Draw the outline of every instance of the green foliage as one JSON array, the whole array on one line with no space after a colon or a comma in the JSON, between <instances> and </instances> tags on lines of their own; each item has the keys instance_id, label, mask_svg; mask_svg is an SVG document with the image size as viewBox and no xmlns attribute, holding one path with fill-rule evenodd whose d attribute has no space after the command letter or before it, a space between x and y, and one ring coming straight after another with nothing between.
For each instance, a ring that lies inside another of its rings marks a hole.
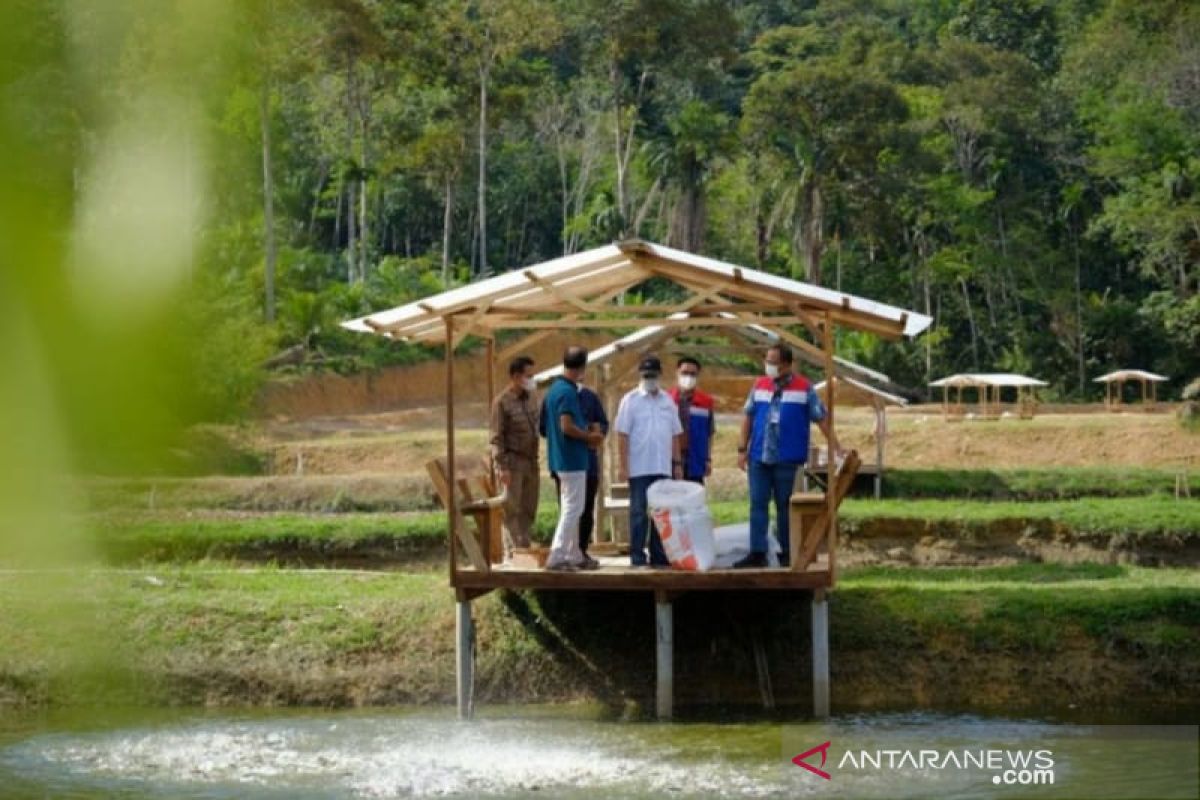
<instances>
[{"instance_id":1,"label":"green foliage","mask_svg":"<svg viewBox=\"0 0 1200 800\"><path fill-rule=\"evenodd\" d=\"M343 331L339 321L462 284L488 265L499 272L628 236L642 236L928 312L936 324L919 342L876 347L855 336L842 339L856 357L912 387L957 368L1020 369L1050 380L1057 398L1095 397L1089 375L1115 367L1140 366L1169 374L1168 396L1199 369L1196 298L1200 291L1200 158L1200 95L1194 81L1200 12L1188 2L939 0L920 3L764 0L731 5L710 0L635 0L562 5L538 0L453 1L438 15L418 3L274 0L154 17L143 4L121 4L112 26L86 12L39 15L34 27L46 65L13 83L9 106L19 127L81 175L112 131L151 129L191 159L177 182L195 210L187 313L204 332L204 353L181 360L198 380L182 418L230 418L245 412L260 381L253 366L269 361L282 371L371 369L432 356L425 349ZM79 40L103 42L81 95L53 68ZM268 322L263 154L270 149L276 318ZM479 197L480 100L487 88L486 172ZM487 206L487 241L478 242L480 202ZM149 174L160 175L149 147L138 150ZM81 249L136 236L113 232ZM63 99L86 95L89 107L71 110ZM170 204L147 202L146 220ZM650 302L662 291L652 285L639 291ZM167 274L161 263L137 279Z\"/></svg>"},{"instance_id":2,"label":"green foliage","mask_svg":"<svg viewBox=\"0 0 1200 800\"><path fill-rule=\"evenodd\" d=\"M193 286L194 295L186 307L184 324L195 341L204 345L186 348L186 358L190 361L188 393L192 396L197 420L235 420L245 417L251 409L266 375L263 366L275 348L276 337L272 328L263 325L257 305L241 283L203 275Z\"/></svg>"}]
</instances>

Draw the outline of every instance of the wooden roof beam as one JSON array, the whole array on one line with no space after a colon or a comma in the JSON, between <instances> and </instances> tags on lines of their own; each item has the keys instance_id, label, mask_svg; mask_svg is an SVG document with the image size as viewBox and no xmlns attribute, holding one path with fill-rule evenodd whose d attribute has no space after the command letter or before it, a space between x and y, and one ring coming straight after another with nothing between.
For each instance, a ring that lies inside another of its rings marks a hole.
<instances>
[{"instance_id":1,"label":"wooden roof beam","mask_svg":"<svg viewBox=\"0 0 1200 800\"><path fill-rule=\"evenodd\" d=\"M553 282L541 278L530 270L525 270L523 274L527 280L548 292L565 304L576 308L585 313L598 313L598 308Z\"/></svg>"},{"instance_id":2,"label":"wooden roof beam","mask_svg":"<svg viewBox=\"0 0 1200 800\"><path fill-rule=\"evenodd\" d=\"M795 316L749 317L707 317L700 316L677 318L617 317L593 319L556 320L550 319L496 319L488 326L494 329L541 329L545 328L586 329L641 328L659 326L673 328L732 327L744 325L757 325L773 328L780 325L796 325L801 323ZM631 310L638 309L634 305Z\"/></svg>"},{"instance_id":3,"label":"wooden roof beam","mask_svg":"<svg viewBox=\"0 0 1200 800\"><path fill-rule=\"evenodd\" d=\"M800 298L793 295L782 295L766 287L756 286L746 280L729 287L728 292L761 302L774 303L781 309L787 308L794 303L818 313L829 311L835 323L848 327L869 332L890 339L897 339L903 336L907 315L902 313L900 320L893 321L848 307L849 298L842 298L842 303L827 303L811 298ZM646 269L683 285L692 286L703 279L688 268L658 257L641 255L635 261Z\"/></svg>"}]
</instances>

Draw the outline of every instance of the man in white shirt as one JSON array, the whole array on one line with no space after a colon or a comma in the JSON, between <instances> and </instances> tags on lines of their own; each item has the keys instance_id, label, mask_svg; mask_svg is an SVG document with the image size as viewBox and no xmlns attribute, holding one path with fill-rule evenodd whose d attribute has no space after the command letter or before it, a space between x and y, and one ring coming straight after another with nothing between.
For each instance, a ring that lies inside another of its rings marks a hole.
<instances>
[{"instance_id":1,"label":"man in white shirt","mask_svg":"<svg viewBox=\"0 0 1200 800\"><path fill-rule=\"evenodd\" d=\"M626 394L621 400L615 422L619 454L618 480L629 484L629 502L630 556L633 567L647 566L646 537L650 533L650 550L649 567L667 567L669 563L658 534L651 524L647 506L647 491L654 482L671 477L682 478L681 450L683 433L676 404L667 392L660 389L661 363L657 357L648 354L639 364L641 379L639 386Z\"/></svg>"}]
</instances>

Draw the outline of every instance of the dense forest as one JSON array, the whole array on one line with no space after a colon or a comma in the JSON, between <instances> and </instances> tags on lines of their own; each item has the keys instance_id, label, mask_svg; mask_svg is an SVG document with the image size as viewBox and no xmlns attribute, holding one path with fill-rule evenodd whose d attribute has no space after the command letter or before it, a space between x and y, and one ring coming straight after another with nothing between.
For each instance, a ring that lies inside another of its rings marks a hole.
<instances>
[{"instance_id":1,"label":"dense forest","mask_svg":"<svg viewBox=\"0 0 1200 800\"><path fill-rule=\"evenodd\" d=\"M1051 397L1099 398L1093 377L1114 367L1142 367L1170 375L1172 396L1200 370L1200 4L1183 0L249 0L231 5L221 46L186 62L222 70L206 87L194 129L210 165L190 279L193 314L204 326L208 368L224 375L203 390L245 402L270 356L287 369L367 369L428 356L414 348L338 331L337 321L509 269L627 237L641 237L926 312L937 320L930 334L898 346L846 335L839 350L913 388L954 370L1029 372L1052 382ZM144 77L177 45L178 27L131 15L112 74ZM87 147L86 115L78 139Z\"/></svg>"}]
</instances>

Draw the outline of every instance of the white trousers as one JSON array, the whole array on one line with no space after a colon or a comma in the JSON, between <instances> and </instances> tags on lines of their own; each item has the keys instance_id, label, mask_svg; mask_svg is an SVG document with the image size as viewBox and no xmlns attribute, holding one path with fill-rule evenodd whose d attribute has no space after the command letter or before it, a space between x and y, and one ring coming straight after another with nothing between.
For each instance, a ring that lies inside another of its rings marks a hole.
<instances>
[{"instance_id":1,"label":"white trousers","mask_svg":"<svg viewBox=\"0 0 1200 800\"><path fill-rule=\"evenodd\" d=\"M583 557L579 545L579 528L586 501L586 471L558 472L560 488L560 516L555 530L547 565L554 566L564 563L578 565L582 563Z\"/></svg>"}]
</instances>

